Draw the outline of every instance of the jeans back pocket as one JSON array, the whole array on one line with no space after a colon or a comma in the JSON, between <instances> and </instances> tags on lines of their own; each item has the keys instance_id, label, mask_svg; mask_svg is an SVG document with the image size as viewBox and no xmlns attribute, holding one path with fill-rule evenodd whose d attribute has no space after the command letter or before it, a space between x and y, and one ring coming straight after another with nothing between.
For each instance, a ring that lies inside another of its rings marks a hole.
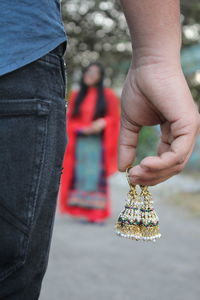
<instances>
[{"instance_id":1,"label":"jeans back pocket","mask_svg":"<svg viewBox=\"0 0 200 300\"><path fill-rule=\"evenodd\" d=\"M49 101L44 99L31 99L9 100L0 100L0 180L1 184L0 195L0 281L6 278L24 264L28 247L28 243L32 224L34 217L34 212L38 197L38 188L44 162L45 154L45 146L48 129L48 119L51 105Z\"/></svg>"}]
</instances>

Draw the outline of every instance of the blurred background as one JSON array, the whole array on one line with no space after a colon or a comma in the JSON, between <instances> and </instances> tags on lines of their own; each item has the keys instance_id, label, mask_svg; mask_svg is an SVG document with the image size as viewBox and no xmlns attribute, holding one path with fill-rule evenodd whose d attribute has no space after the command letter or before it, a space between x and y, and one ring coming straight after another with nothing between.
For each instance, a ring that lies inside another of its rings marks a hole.
<instances>
[{"instance_id":1,"label":"blurred background","mask_svg":"<svg viewBox=\"0 0 200 300\"><path fill-rule=\"evenodd\" d=\"M152 189L155 199L161 222L162 239L155 244L148 244L120 239L114 235L114 224L120 211L123 207L124 199L128 189L124 174L115 174L110 180L113 208L112 218L105 225L94 225L78 222L70 217L57 214L49 266L42 290L41 299L46 300L62 299L75 300L104 300L130 300L138 297L142 300L170 299L175 300L198 300L200 296L200 250L200 175L199 171L200 163L199 152L200 142L199 138L185 172ZM119 2L114 0L103 1L97 0L62 0L62 11L64 24L69 38L68 49L65 57L68 76L68 94L76 87L80 79L82 68L95 61L99 61L103 64L106 74L105 85L112 88L120 96L121 90L131 59L131 46L127 26ZM196 103L200 108L200 0L181 0L181 15L183 42L181 57L182 67ZM159 128L147 128L141 132L137 160L140 161L144 156L154 154L159 135Z\"/></svg>"},{"instance_id":2,"label":"blurred background","mask_svg":"<svg viewBox=\"0 0 200 300\"><path fill-rule=\"evenodd\" d=\"M103 64L106 73L105 84L110 87L114 88L118 95L120 95L123 82L126 76L129 66L131 58L131 45L128 30L124 16L121 10L119 1L112 0L108 1L95 0L62 0L62 12L66 30L69 37L68 49L65 57L67 66L68 78L68 93L70 93L71 89L76 87L81 75L81 69L90 63L99 60ZM181 15L183 42L182 53L182 66L196 103L200 108L200 2L197 0L181 0ZM152 154L153 145L157 139L158 134L157 129L145 128L141 135L141 140L138 155L138 160L141 160L147 153ZM195 149L193 156L188 165L197 169L200 167L200 161L197 154L198 150ZM199 148L200 140L197 146Z\"/></svg>"}]
</instances>

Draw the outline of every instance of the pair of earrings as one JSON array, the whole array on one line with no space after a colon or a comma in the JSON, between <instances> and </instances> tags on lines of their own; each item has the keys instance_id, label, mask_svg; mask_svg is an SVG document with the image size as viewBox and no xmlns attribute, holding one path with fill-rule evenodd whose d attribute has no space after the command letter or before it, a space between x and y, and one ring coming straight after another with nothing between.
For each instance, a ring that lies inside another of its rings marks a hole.
<instances>
[{"instance_id":1,"label":"pair of earrings","mask_svg":"<svg viewBox=\"0 0 200 300\"><path fill-rule=\"evenodd\" d=\"M140 195L138 195L136 187L130 183L128 175L128 168L127 173L127 178L129 183L130 189L127 198L124 210L120 214L120 215L116 224L116 231L117 235L127 238L135 240L154 241L161 237L159 229L159 220L156 212L153 207L153 201L151 193L149 191L147 186L140 186L141 190Z\"/></svg>"}]
</instances>

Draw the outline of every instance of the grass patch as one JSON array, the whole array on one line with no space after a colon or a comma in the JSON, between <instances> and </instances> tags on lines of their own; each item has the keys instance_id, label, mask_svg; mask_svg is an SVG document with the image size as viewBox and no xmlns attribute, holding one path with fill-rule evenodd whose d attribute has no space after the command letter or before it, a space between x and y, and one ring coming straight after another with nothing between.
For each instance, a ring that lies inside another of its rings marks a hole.
<instances>
[{"instance_id":1,"label":"grass patch","mask_svg":"<svg viewBox=\"0 0 200 300\"><path fill-rule=\"evenodd\" d=\"M179 193L170 197L169 197L168 201L172 204L183 207L189 211L193 216L198 217L200 218L200 190L199 192L189 193Z\"/></svg>"}]
</instances>

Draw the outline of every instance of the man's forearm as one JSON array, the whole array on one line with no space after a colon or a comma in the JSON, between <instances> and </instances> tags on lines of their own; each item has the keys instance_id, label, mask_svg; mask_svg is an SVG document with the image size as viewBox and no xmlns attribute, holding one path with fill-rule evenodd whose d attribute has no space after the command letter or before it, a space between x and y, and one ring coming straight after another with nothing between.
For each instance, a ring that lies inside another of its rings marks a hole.
<instances>
[{"instance_id":1,"label":"man's forearm","mask_svg":"<svg viewBox=\"0 0 200 300\"><path fill-rule=\"evenodd\" d=\"M199 132L200 124L199 115L184 77L181 69L180 60L181 31L180 28L180 9L178 0L121 0L130 30L131 36L133 43L133 62L127 76L122 94L121 109L122 107L120 136L119 143L119 169L123 171L134 162L136 155L136 150L139 138L139 132L142 126L152 126L160 123L161 131L161 139L159 144L157 156L147 157L142 160L139 165L133 167L129 172L130 180L133 185L154 185L167 179L181 171L185 165L193 149L196 137Z\"/></svg>"},{"instance_id":2,"label":"man's forearm","mask_svg":"<svg viewBox=\"0 0 200 300\"><path fill-rule=\"evenodd\" d=\"M181 40L180 19L180 5L179 0L121 0L124 11L129 27L133 46L134 58L137 60L138 57L143 57L147 56L150 57L159 56L168 57L171 59L179 57L180 53Z\"/></svg>"}]
</instances>

